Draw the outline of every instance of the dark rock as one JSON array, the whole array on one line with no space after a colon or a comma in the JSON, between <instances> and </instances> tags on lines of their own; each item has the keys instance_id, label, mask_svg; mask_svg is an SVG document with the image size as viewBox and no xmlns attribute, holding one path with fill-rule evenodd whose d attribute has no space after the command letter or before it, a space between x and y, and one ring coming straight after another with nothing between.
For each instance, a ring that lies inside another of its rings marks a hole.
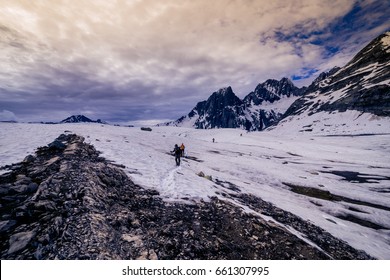
<instances>
[{"instance_id":1,"label":"dark rock","mask_svg":"<svg viewBox=\"0 0 390 280\"><path fill-rule=\"evenodd\" d=\"M279 81L272 79L270 79L265 82L258 85L253 92L249 93L243 100L248 106L252 105L260 105L264 102L268 102L273 103L279 100L284 97L299 96L303 94L303 91L295 86L288 78L283 78Z\"/></svg>"},{"instance_id":2,"label":"dark rock","mask_svg":"<svg viewBox=\"0 0 390 280\"><path fill-rule=\"evenodd\" d=\"M28 186L29 185L18 185L20 184L17 185L12 187L11 189L15 194L15 192L18 193L23 193L27 192Z\"/></svg>"},{"instance_id":3,"label":"dark rock","mask_svg":"<svg viewBox=\"0 0 390 280\"><path fill-rule=\"evenodd\" d=\"M4 234L3 233L8 231L14 227L17 223L15 220L4 220L0 221L0 233Z\"/></svg>"},{"instance_id":4,"label":"dark rock","mask_svg":"<svg viewBox=\"0 0 390 280\"><path fill-rule=\"evenodd\" d=\"M0 196L6 196L10 191L12 187L12 185L10 184L3 184L5 185L0 185Z\"/></svg>"},{"instance_id":5,"label":"dark rock","mask_svg":"<svg viewBox=\"0 0 390 280\"><path fill-rule=\"evenodd\" d=\"M33 231L29 231L27 232L20 232L15 234L10 237L9 242L9 248L7 253L10 254L16 253L17 252L25 248L29 243L35 236L36 233Z\"/></svg>"},{"instance_id":6,"label":"dark rock","mask_svg":"<svg viewBox=\"0 0 390 280\"><path fill-rule=\"evenodd\" d=\"M28 155L28 157L27 155L23 161L25 163L30 163L34 161L35 159L35 157L31 155Z\"/></svg>"},{"instance_id":7,"label":"dark rock","mask_svg":"<svg viewBox=\"0 0 390 280\"><path fill-rule=\"evenodd\" d=\"M48 144L48 146L50 149L57 150L55 149L60 150L64 150L66 147L63 143L58 140L53 141L52 143Z\"/></svg>"},{"instance_id":8,"label":"dark rock","mask_svg":"<svg viewBox=\"0 0 390 280\"><path fill-rule=\"evenodd\" d=\"M27 186L26 191L28 193L34 193L36 192L38 188L38 184L34 183L31 183Z\"/></svg>"},{"instance_id":9,"label":"dark rock","mask_svg":"<svg viewBox=\"0 0 390 280\"><path fill-rule=\"evenodd\" d=\"M227 87L219 90L211 95L207 100L203 102L199 102L193 110L189 113L189 117L192 117L196 115L198 119L195 122L195 127L204 129L205 128L235 128L240 126L241 124L238 118L238 116L243 114L242 102L232 91L231 87Z\"/></svg>"}]
</instances>

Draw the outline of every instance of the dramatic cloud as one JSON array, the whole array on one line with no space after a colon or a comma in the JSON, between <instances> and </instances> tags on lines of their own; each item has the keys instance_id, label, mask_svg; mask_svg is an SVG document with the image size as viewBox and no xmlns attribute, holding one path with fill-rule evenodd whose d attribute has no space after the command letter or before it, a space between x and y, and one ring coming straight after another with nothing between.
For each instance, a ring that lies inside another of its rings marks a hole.
<instances>
[{"instance_id":1,"label":"dramatic cloud","mask_svg":"<svg viewBox=\"0 0 390 280\"><path fill-rule=\"evenodd\" d=\"M0 110L13 111L20 120L59 120L71 114L85 114L92 118L99 118L111 121L123 121L174 119L186 113L198 102L205 99L214 91L229 84L241 98L254 89L257 84L269 78L291 77L300 86L308 83L322 71L345 64L358 50L376 36L390 28L387 17L390 12L386 1L319 0L271 1L227 0L203 1L181 0L79 1L0 1L0 58L2 62L0 70Z\"/></svg>"}]
</instances>

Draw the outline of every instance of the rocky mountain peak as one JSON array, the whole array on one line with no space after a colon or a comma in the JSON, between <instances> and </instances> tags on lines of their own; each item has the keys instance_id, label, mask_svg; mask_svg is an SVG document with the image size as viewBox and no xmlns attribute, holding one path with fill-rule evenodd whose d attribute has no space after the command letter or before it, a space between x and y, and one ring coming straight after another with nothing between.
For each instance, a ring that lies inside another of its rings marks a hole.
<instances>
[{"instance_id":1,"label":"rocky mountain peak","mask_svg":"<svg viewBox=\"0 0 390 280\"><path fill-rule=\"evenodd\" d=\"M386 81L390 80L390 46L388 42L390 41L390 31L379 36L373 40L365 47L353 57L353 59L342 68L330 77L329 85L322 90L323 92L331 90L334 91L345 88L349 92L356 92L361 90L381 86L379 85L388 86L390 85Z\"/></svg>"},{"instance_id":2,"label":"rocky mountain peak","mask_svg":"<svg viewBox=\"0 0 390 280\"><path fill-rule=\"evenodd\" d=\"M381 64L389 62L390 50L390 32L386 32L373 40L365 47L359 52L355 56L344 68L349 69L348 73L360 68L367 66L374 63L378 63Z\"/></svg>"},{"instance_id":3,"label":"rocky mountain peak","mask_svg":"<svg viewBox=\"0 0 390 280\"><path fill-rule=\"evenodd\" d=\"M220 89L212 94L206 101L199 102L193 110L189 113L188 117L191 118L195 117L200 116L195 122L195 127L200 128L214 128L223 127L234 128L238 126L237 113L242 105L241 99L237 97L230 86L225 88Z\"/></svg>"},{"instance_id":4,"label":"rocky mountain peak","mask_svg":"<svg viewBox=\"0 0 390 280\"><path fill-rule=\"evenodd\" d=\"M390 31L379 36L373 40L352 58L352 60L343 67L339 69L332 69L333 71L329 73L320 75L308 89L303 97L295 101L283 116L283 119L296 115L300 115L301 120L304 113L310 116L319 112L343 112L350 110L373 114L379 116L390 116L390 62Z\"/></svg>"},{"instance_id":5,"label":"rocky mountain peak","mask_svg":"<svg viewBox=\"0 0 390 280\"><path fill-rule=\"evenodd\" d=\"M287 108L282 107L289 106L294 100L284 99L286 97L301 95L302 90L294 86L291 80L284 78L279 81L270 79L261 84L256 87L255 91L250 93L242 100L235 95L231 87L222 88L215 92L205 101L199 102L189 114L180 118L174 122L164 124L167 125L186 126L204 129L215 128L239 128L251 131L256 130L262 130L280 118ZM261 105L263 101L273 103L281 99L282 97L285 101L283 105L272 109L263 109L253 105Z\"/></svg>"},{"instance_id":6,"label":"rocky mountain peak","mask_svg":"<svg viewBox=\"0 0 390 280\"><path fill-rule=\"evenodd\" d=\"M264 87L262 88L266 88L270 91L277 95L282 95L293 91L297 89L297 88L290 79L289 79L285 77L280 80L280 81L273 79L269 79L267 80L263 83L258 85L259 88Z\"/></svg>"},{"instance_id":7,"label":"rocky mountain peak","mask_svg":"<svg viewBox=\"0 0 390 280\"><path fill-rule=\"evenodd\" d=\"M248 105L260 105L264 102L268 102L272 103L279 100L284 97L296 96L301 95L300 89L295 86L289 78L283 78L279 81L274 79L269 79L262 83L258 84L254 91L247 95L244 99L244 103Z\"/></svg>"},{"instance_id":8,"label":"rocky mountain peak","mask_svg":"<svg viewBox=\"0 0 390 280\"><path fill-rule=\"evenodd\" d=\"M216 93L218 94L225 95L230 95L234 94L232 88L230 86L223 88L219 89Z\"/></svg>"},{"instance_id":9,"label":"rocky mountain peak","mask_svg":"<svg viewBox=\"0 0 390 280\"><path fill-rule=\"evenodd\" d=\"M210 96L206 102L206 106L208 107L213 106L211 107L222 108L228 106L242 105L242 102L235 94L230 86L228 87L219 89L219 90L215 92Z\"/></svg>"},{"instance_id":10,"label":"rocky mountain peak","mask_svg":"<svg viewBox=\"0 0 390 280\"><path fill-rule=\"evenodd\" d=\"M93 122L92 120L88 118L83 115L73 115L61 121L61 123L72 123L89 122Z\"/></svg>"},{"instance_id":11,"label":"rocky mountain peak","mask_svg":"<svg viewBox=\"0 0 390 280\"><path fill-rule=\"evenodd\" d=\"M288 86L289 87L295 87L295 86L291 80L289 78L283 77L279 82L282 87Z\"/></svg>"},{"instance_id":12,"label":"rocky mountain peak","mask_svg":"<svg viewBox=\"0 0 390 280\"><path fill-rule=\"evenodd\" d=\"M60 123L81 123L85 122L89 123L93 122L100 123L104 123L99 119L96 121L94 121L83 115L73 115L61 121Z\"/></svg>"}]
</instances>

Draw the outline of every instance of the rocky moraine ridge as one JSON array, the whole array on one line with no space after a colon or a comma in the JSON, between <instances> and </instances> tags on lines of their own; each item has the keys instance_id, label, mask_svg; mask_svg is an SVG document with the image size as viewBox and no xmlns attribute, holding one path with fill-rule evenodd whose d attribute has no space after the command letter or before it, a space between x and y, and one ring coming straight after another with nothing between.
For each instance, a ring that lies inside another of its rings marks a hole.
<instances>
[{"instance_id":1,"label":"rocky moraine ridge","mask_svg":"<svg viewBox=\"0 0 390 280\"><path fill-rule=\"evenodd\" d=\"M158 192L141 188L133 183L120 167L102 158L93 146L85 143L82 137L72 134L63 134L47 146L39 148L34 156L28 156L23 162L4 167L12 171L0 176L0 205L1 259L331 259L371 259L365 252L358 251L319 228L256 197L240 194L233 198L258 212L272 217L277 221L289 226L302 233L311 242L306 242L275 223L266 221L258 216L246 213L240 208L215 197L209 202L200 202L193 204L167 203L161 200Z\"/></svg>"}]
</instances>

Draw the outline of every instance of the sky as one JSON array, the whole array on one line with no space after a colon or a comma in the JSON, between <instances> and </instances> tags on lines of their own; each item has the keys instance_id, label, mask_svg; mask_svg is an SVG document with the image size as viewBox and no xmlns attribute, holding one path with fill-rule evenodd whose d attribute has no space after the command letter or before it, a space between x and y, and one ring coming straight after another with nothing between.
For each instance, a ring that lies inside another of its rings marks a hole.
<instances>
[{"instance_id":1,"label":"sky","mask_svg":"<svg viewBox=\"0 0 390 280\"><path fill-rule=\"evenodd\" d=\"M89 118L124 124L151 124L176 119L187 114L200 101L206 100L212 93L223 87L231 86L238 97L242 98L255 89L256 85L268 79L290 78L298 87L310 84L321 72L329 70L335 66L343 66L362 48L377 36L390 29L390 5L388 0L272 0L119 0L115 1L95 0L62 1L26 0L0 0L0 120L31 121L59 121L75 114L83 114Z\"/></svg>"}]
</instances>

